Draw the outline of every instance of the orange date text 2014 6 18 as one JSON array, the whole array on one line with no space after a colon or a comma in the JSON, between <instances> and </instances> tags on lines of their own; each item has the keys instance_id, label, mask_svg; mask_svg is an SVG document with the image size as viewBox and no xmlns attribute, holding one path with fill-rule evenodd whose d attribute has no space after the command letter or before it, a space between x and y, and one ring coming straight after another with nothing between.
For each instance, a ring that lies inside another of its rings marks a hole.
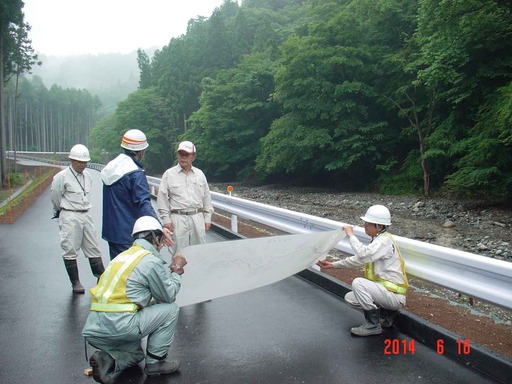
<instances>
[{"instance_id":1,"label":"orange date text 2014 6 18","mask_svg":"<svg viewBox=\"0 0 512 384\"><path fill-rule=\"evenodd\" d=\"M415 339L406 340L408 339L384 339L384 348L383 352L386 355L410 354L415 355ZM459 355L467 355L471 353L471 344L469 339L462 340L456 340L456 353ZM442 355L445 353L445 340L439 338L436 343L436 350L437 354Z\"/></svg>"}]
</instances>

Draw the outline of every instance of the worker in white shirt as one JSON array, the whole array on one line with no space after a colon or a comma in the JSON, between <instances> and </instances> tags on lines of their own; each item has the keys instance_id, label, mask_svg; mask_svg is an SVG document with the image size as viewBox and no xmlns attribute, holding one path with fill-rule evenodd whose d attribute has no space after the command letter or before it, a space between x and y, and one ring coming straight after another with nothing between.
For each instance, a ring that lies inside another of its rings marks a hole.
<instances>
[{"instance_id":1,"label":"worker in white shirt","mask_svg":"<svg viewBox=\"0 0 512 384\"><path fill-rule=\"evenodd\" d=\"M211 228L211 217L214 210L212 205L210 192L207 180L203 172L192 164L196 156L196 147L191 141L184 141L179 144L177 151L178 164L166 170L161 179L157 197L157 209L164 226L174 233L173 238L174 244L172 250L173 254L189 245L202 244L206 242L206 232Z\"/></svg>"},{"instance_id":2,"label":"worker in white shirt","mask_svg":"<svg viewBox=\"0 0 512 384\"><path fill-rule=\"evenodd\" d=\"M357 336L365 336L381 334L383 328L392 327L394 319L399 311L406 303L406 294L408 286L408 282L405 270L405 265L397 245L392 236L387 232L388 226L392 224L389 209L382 205L375 205L370 207L362 218L366 234L372 238L370 244L365 245L353 234L353 227L348 225L343 228L349 238L350 244L354 252L353 256L334 262L324 260L317 263L322 269L337 268L349 268L353 269L364 267L365 273L364 278L354 278L352 285L352 291L345 295L346 302L355 308L363 310L366 322L360 326L351 328L351 333Z\"/></svg>"},{"instance_id":3,"label":"worker in white shirt","mask_svg":"<svg viewBox=\"0 0 512 384\"><path fill-rule=\"evenodd\" d=\"M89 197L91 191L92 179L89 173L85 170L90 157L87 147L81 144L77 144L71 148L69 155L71 165L67 167L54 176L51 188L51 195L54 217L59 219L59 224L62 255L66 269L72 285L73 293L85 294L85 290L80 282L77 261L79 249L83 250L84 255L88 258L93 275L98 278L104 271L104 267L96 238L96 232L90 212L91 204Z\"/></svg>"}]
</instances>

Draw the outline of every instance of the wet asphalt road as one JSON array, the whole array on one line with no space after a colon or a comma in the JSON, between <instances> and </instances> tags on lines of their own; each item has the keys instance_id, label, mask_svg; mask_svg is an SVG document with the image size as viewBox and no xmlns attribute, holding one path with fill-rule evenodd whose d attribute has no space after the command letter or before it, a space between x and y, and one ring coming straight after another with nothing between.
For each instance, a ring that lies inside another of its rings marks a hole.
<instances>
[{"instance_id":1,"label":"wet asphalt road","mask_svg":"<svg viewBox=\"0 0 512 384\"><path fill-rule=\"evenodd\" d=\"M352 338L347 330L363 321L362 315L335 296L299 277L294 276L280 282L248 292L182 308L175 340L169 355L181 361L182 367L179 374L149 378L144 377L141 366L129 369L119 378L118 383L409 383L492 383L495 382L416 342L413 354L410 348L411 339L396 330L368 338ZM16 384L50 384L94 383L92 377L85 376L83 372L88 366L81 330L88 314L90 295L74 295L61 258L57 222L51 219L50 193L47 189L14 225L0 225L0 346L0 382ZM95 180L93 217L99 234L101 230L101 183L97 172L90 171ZM82 254L79 260L80 279L87 290L96 282ZM108 262L107 243L98 237L104 263ZM385 353L386 340L399 348ZM218 237L211 233L208 241L219 241ZM88 347L89 356L94 351Z\"/></svg>"}]
</instances>

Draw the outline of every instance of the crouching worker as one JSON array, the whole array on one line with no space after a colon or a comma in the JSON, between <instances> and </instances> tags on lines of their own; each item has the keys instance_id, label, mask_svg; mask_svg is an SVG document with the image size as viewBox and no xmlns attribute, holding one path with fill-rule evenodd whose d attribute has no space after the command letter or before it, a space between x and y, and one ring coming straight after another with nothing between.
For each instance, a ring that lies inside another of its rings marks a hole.
<instances>
[{"instance_id":1,"label":"crouching worker","mask_svg":"<svg viewBox=\"0 0 512 384\"><path fill-rule=\"evenodd\" d=\"M405 271L405 265L397 245L392 236L386 230L391 223L390 211L383 205L373 205L367 211L365 216L360 218L364 221L364 227L366 234L372 238L370 244L366 245L362 244L354 234L352 225L343 227L348 237L355 255L339 261L331 262L324 260L317 263L323 269L336 268L349 268L354 269L364 266L365 273L364 278L354 278L352 285L352 291L345 295L346 302L355 308L363 310L366 322L360 326L351 328L351 333L358 336L378 335L382 333L382 327L387 328L392 327L394 319L400 310L406 303L406 293L408 286L408 282Z\"/></svg>"},{"instance_id":2,"label":"crouching worker","mask_svg":"<svg viewBox=\"0 0 512 384\"><path fill-rule=\"evenodd\" d=\"M82 333L87 342L97 350L89 359L92 369L94 380L100 383L113 383L124 369L136 365L145 359L145 373L149 376L168 374L178 371L180 363L167 358L168 350L173 341L179 312L179 308L174 302L181 285L181 275L187 262L181 254L176 254L168 272L160 252L165 236L161 225L154 217L144 216L135 221L132 234L134 241L132 247L116 256L109 264L96 286L90 290L92 297L91 309ZM141 339L147 336L146 354L142 349Z\"/></svg>"}]
</instances>

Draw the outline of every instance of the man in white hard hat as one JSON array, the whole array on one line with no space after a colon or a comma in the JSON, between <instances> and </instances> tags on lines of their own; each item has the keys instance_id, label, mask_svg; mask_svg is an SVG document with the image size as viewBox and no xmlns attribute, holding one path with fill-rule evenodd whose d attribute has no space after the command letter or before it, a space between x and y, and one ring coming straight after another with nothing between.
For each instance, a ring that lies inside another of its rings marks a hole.
<instances>
[{"instance_id":1,"label":"man in white hard hat","mask_svg":"<svg viewBox=\"0 0 512 384\"><path fill-rule=\"evenodd\" d=\"M206 232L211 228L211 217L214 210L212 204L210 191L206 177L200 169L192 165L196 157L196 147L191 141L183 141L178 145L177 154L178 164L166 170L161 179L157 197L157 208L164 226L173 232L173 252L176 252L189 245L204 244L206 239Z\"/></svg>"},{"instance_id":2,"label":"man in white hard hat","mask_svg":"<svg viewBox=\"0 0 512 384\"><path fill-rule=\"evenodd\" d=\"M130 129L123 135L121 143L124 152L108 163L101 172L103 184L103 219L102 236L109 244L110 260L120 253L131 247L132 243L130 233L136 220L143 216L152 216L159 219L151 204L151 196L148 183L143 168L142 160L145 152L149 145L145 135L142 131L135 129Z\"/></svg>"},{"instance_id":3,"label":"man in white hard hat","mask_svg":"<svg viewBox=\"0 0 512 384\"><path fill-rule=\"evenodd\" d=\"M171 266L167 268L160 253L165 237L161 223L152 216L144 216L136 220L132 232L133 244L130 248L111 260L96 286L90 290L92 298L90 312L82 333L87 342L98 350L89 358L94 380L100 383L113 383L124 369L136 365L145 359L145 372L147 376L153 376L173 373L179 369L181 363L167 358L168 351L173 341L180 308L174 302L181 285L181 276L187 263L186 259L179 253L174 256ZM146 351L142 349L141 340L147 336Z\"/></svg>"},{"instance_id":4,"label":"man in white hard hat","mask_svg":"<svg viewBox=\"0 0 512 384\"><path fill-rule=\"evenodd\" d=\"M389 209L382 205L374 205L369 208L363 217L365 233L372 239L369 245L365 245L353 234L353 227L348 225L343 228L348 236L355 255L336 262L320 261L316 264L325 269L334 268L359 268L364 266L365 277L354 279L352 285L353 290L345 295L346 302L355 308L363 310L366 321L362 326L351 328L351 333L357 336L365 336L382 334L382 327L387 328L392 327L394 319L399 311L406 303L406 294L408 286L408 282L405 270L405 265L399 249L392 236L387 232L388 226L392 224Z\"/></svg>"},{"instance_id":5,"label":"man in white hard hat","mask_svg":"<svg viewBox=\"0 0 512 384\"><path fill-rule=\"evenodd\" d=\"M51 200L53 207L54 218L58 218L59 222L62 255L66 269L72 285L73 292L82 294L86 291L80 282L77 261L79 249L83 250L84 255L88 258L93 275L99 278L103 272L104 268L96 237L96 233L90 212L91 204L89 197L91 191L92 179L90 175L86 170L87 164L91 159L87 147L81 144L77 144L70 149L69 156L71 164L54 176L51 188Z\"/></svg>"}]
</instances>

